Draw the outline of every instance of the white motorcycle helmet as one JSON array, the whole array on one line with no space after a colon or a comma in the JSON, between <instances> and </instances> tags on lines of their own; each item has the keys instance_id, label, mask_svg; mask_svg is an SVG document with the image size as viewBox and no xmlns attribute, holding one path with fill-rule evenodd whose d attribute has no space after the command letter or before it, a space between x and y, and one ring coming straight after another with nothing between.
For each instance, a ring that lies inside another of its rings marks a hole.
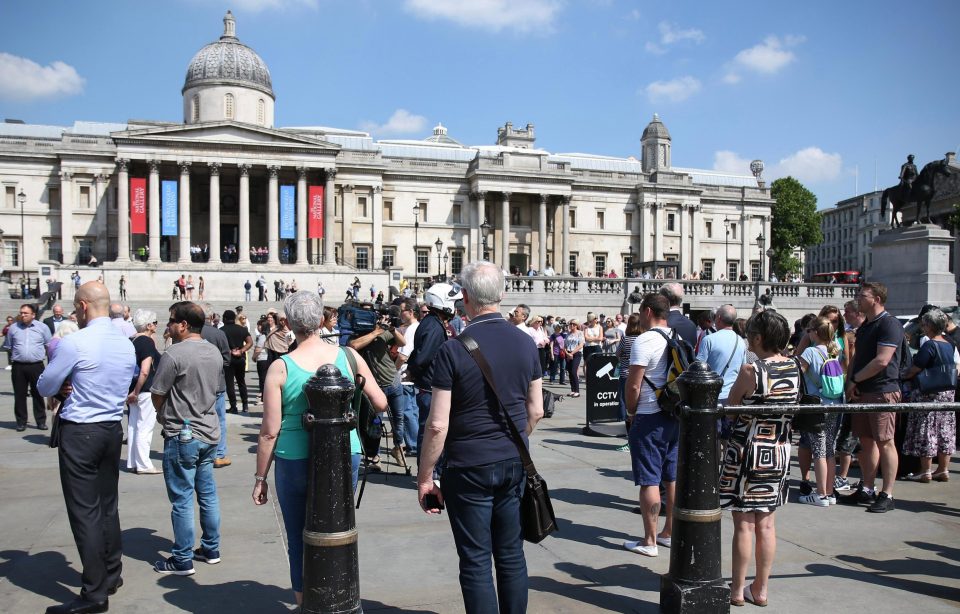
<instances>
[{"instance_id":1,"label":"white motorcycle helmet","mask_svg":"<svg viewBox=\"0 0 960 614\"><path fill-rule=\"evenodd\" d=\"M424 301L428 308L435 309L451 317L455 312L455 302L462 299L462 291L459 285L453 285L445 283L437 283L432 285L424 292Z\"/></svg>"}]
</instances>

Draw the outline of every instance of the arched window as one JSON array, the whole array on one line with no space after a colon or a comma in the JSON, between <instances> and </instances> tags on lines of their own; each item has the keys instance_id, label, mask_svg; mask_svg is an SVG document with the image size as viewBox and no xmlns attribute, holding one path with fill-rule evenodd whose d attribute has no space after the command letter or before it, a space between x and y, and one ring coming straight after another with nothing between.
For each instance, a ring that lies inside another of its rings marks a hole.
<instances>
[{"instance_id":1,"label":"arched window","mask_svg":"<svg viewBox=\"0 0 960 614\"><path fill-rule=\"evenodd\" d=\"M235 102L233 94L229 93L225 95L224 103L225 111L225 119L234 119L235 115Z\"/></svg>"},{"instance_id":2,"label":"arched window","mask_svg":"<svg viewBox=\"0 0 960 614\"><path fill-rule=\"evenodd\" d=\"M257 121L259 125L265 125L265 102L263 99L259 99L257 109Z\"/></svg>"},{"instance_id":3,"label":"arched window","mask_svg":"<svg viewBox=\"0 0 960 614\"><path fill-rule=\"evenodd\" d=\"M192 99L192 120L194 123L199 122L200 118L200 102L199 95L194 95Z\"/></svg>"}]
</instances>

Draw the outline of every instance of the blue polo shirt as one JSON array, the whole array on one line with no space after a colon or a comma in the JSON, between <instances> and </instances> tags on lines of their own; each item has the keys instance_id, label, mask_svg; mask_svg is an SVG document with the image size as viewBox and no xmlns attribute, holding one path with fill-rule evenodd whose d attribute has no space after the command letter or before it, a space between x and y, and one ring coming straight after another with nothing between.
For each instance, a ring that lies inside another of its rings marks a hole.
<instances>
[{"instance_id":1,"label":"blue polo shirt","mask_svg":"<svg viewBox=\"0 0 960 614\"><path fill-rule=\"evenodd\" d=\"M520 457L494 393L487 387L484 377L476 363L459 341L452 339L442 345L435 359L432 384L434 388L451 391L452 395L448 434L445 443L446 466L451 467L474 467ZM463 331L476 340L480 350L490 365L497 391L526 445L526 398L530 383L542 377L539 355L531 337L507 321L498 312L475 317Z\"/></svg>"}]
</instances>

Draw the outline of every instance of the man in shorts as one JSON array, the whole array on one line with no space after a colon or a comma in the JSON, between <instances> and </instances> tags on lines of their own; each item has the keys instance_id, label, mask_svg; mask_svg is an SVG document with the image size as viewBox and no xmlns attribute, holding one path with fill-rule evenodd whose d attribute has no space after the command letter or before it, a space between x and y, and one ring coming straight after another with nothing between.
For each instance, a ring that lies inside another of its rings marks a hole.
<instances>
[{"instance_id":1,"label":"man in shorts","mask_svg":"<svg viewBox=\"0 0 960 614\"><path fill-rule=\"evenodd\" d=\"M673 507L675 492L679 431L678 421L660 410L654 390L662 388L666 382L669 363L667 338L672 332L667 320L670 310L670 302L664 295L650 293L646 295L640 305L641 327L646 331L637 338L631 349L629 373L625 388L628 429L628 441L631 454L635 484L641 488L639 497L645 537L639 541L625 541L623 547L641 555L653 557L658 556L658 544L670 548ZM666 516L664 529L658 535L657 526L661 504L659 487L662 482L666 492Z\"/></svg>"},{"instance_id":2,"label":"man in shorts","mask_svg":"<svg viewBox=\"0 0 960 614\"><path fill-rule=\"evenodd\" d=\"M885 310L888 289L880 283L870 282L863 284L857 296L858 306L865 319L856 332L856 348L846 390L847 399L853 403L899 403L901 399L899 384L899 356L904 333L902 324ZM852 414L852 432L859 437L861 446L858 458L863 478L855 492L837 500L847 505L868 504L867 512L882 513L895 509L892 494L898 467L898 455L894 440L896 411L878 413ZM874 486L878 465L882 476L882 490L876 494Z\"/></svg>"}]
</instances>

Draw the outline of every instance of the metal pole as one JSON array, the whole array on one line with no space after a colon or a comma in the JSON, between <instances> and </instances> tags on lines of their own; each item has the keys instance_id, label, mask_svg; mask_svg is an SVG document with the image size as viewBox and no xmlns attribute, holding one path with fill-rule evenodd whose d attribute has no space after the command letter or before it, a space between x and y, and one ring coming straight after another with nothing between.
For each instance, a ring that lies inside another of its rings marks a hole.
<instances>
[{"instance_id":1,"label":"metal pole","mask_svg":"<svg viewBox=\"0 0 960 614\"><path fill-rule=\"evenodd\" d=\"M304 548L302 612L311 614L356 613L362 612L359 588L358 536L354 512L350 450L350 433L355 425L355 417L349 409L355 387L333 364L321 366L303 388L310 408L303 415L303 425L309 436L309 465L308 469L306 515L303 532Z\"/></svg>"},{"instance_id":2,"label":"metal pole","mask_svg":"<svg viewBox=\"0 0 960 614\"><path fill-rule=\"evenodd\" d=\"M684 405L680 418L680 430L677 479L669 573L661 577L660 594L660 612L681 614L716 614L730 612L730 591L721 574L721 514L717 481L718 454L716 424L720 413L717 403L723 380L704 363L699 361L692 364L677 380Z\"/></svg>"}]
</instances>

